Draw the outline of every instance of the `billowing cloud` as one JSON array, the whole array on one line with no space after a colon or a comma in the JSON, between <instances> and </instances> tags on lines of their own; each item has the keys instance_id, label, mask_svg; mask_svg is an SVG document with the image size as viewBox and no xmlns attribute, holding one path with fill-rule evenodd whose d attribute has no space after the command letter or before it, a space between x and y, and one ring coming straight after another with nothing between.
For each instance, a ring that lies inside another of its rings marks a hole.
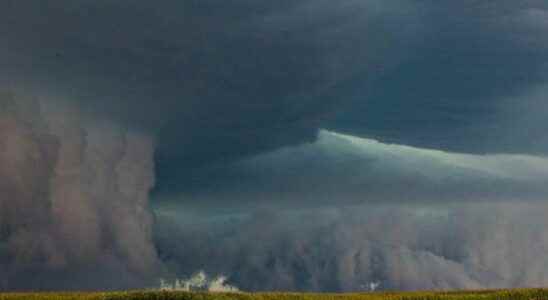
<instances>
[{"instance_id":1,"label":"billowing cloud","mask_svg":"<svg viewBox=\"0 0 548 300\"><path fill-rule=\"evenodd\" d=\"M3 109L0 113L0 213L0 289L42 289L61 288L65 289L139 287L161 270L152 241L152 220L148 206L149 192L154 184L153 138L145 132L130 130L106 121L89 120L77 109L46 98L37 98L33 95L7 91L0 96L0 104Z\"/></svg>"},{"instance_id":2,"label":"billowing cloud","mask_svg":"<svg viewBox=\"0 0 548 300\"><path fill-rule=\"evenodd\" d=\"M545 286L548 281L547 262L544 255L548 240L546 236L546 205L537 203L469 204L446 207L435 206L365 205L336 208L262 212L210 218L197 218L194 214L176 213L171 209L168 214L161 213L156 236L161 256L169 267L181 274L202 269L212 273L227 274L230 281L246 290L341 291L369 291L371 282L379 284L379 289L388 290L506 288Z\"/></svg>"}]
</instances>

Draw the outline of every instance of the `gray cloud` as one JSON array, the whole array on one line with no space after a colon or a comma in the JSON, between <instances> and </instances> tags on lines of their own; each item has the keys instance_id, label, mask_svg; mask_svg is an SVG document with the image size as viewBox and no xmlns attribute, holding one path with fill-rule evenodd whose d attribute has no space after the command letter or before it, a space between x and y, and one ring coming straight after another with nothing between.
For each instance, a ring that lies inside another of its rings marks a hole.
<instances>
[{"instance_id":1,"label":"gray cloud","mask_svg":"<svg viewBox=\"0 0 548 300\"><path fill-rule=\"evenodd\" d=\"M546 33L548 29L541 20L548 9L543 1L499 2L495 5L485 1L433 4L421 1L425 31L418 38L421 42L410 57L373 84L363 85L360 77L342 88L347 98L353 99L334 121L330 121L326 127L358 135L404 144L463 152L488 153L498 152L525 153L547 153L546 144L538 144L515 131L505 131L509 119L521 118L515 114L502 114L499 107L510 102L523 108L528 104L529 110L524 114L534 114L538 110L545 111L541 102L527 99L538 86L545 85L548 78ZM514 122L514 128L531 129L541 131L547 129L543 123L536 123L533 128L530 122L520 123Z\"/></svg>"},{"instance_id":2,"label":"gray cloud","mask_svg":"<svg viewBox=\"0 0 548 300\"><path fill-rule=\"evenodd\" d=\"M339 208L288 211L235 216L231 218L201 218L198 222L192 214L170 210L171 215L162 214L156 238L163 258L169 266L182 274L198 269L204 269L209 272L227 274L232 282L247 290L339 291L367 291L371 282L380 283L380 288L387 290L506 288L511 287L536 287L546 285L548 278L546 271L547 262L543 259L547 241L545 232L546 222L546 204L509 203L460 205L456 207L368 205Z\"/></svg>"}]
</instances>

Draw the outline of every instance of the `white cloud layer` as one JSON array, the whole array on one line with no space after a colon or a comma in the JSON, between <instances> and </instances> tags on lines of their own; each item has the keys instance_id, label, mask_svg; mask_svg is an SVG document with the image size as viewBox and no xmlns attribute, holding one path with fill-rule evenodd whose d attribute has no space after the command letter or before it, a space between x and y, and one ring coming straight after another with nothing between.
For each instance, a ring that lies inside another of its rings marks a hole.
<instances>
[{"instance_id":1,"label":"white cloud layer","mask_svg":"<svg viewBox=\"0 0 548 300\"><path fill-rule=\"evenodd\" d=\"M390 144L323 130L316 142L293 147L288 147L237 162L227 166L210 168L194 175L196 182L214 177L218 183L214 186L190 189L177 198L189 206L222 206L225 202L227 211L234 207L289 207L326 205L331 206L366 203L427 203L496 202L544 201L548 192L548 158L541 156L505 154L462 154Z\"/></svg>"}]
</instances>

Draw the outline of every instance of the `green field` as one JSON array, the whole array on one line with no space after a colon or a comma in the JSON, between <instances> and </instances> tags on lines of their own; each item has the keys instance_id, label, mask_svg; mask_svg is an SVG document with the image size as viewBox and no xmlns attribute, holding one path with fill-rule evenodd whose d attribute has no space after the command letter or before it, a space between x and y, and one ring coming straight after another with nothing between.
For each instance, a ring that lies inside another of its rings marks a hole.
<instances>
[{"instance_id":1,"label":"green field","mask_svg":"<svg viewBox=\"0 0 548 300\"><path fill-rule=\"evenodd\" d=\"M301 293L201 293L179 292L125 292L103 293L26 293L0 294L0 300L108 300L136 300L140 299L145 300L381 300L385 299L392 300L466 300L514 299L523 300L548 300L548 290L540 289L521 289L519 290L468 291L456 292L420 292L398 293L366 293L344 294L323 294Z\"/></svg>"}]
</instances>

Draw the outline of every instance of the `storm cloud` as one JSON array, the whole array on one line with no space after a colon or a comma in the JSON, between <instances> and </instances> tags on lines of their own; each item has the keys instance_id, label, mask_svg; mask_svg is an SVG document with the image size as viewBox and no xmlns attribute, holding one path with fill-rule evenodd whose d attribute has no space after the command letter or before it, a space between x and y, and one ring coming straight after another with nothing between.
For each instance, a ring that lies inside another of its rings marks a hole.
<instances>
[{"instance_id":1,"label":"storm cloud","mask_svg":"<svg viewBox=\"0 0 548 300\"><path fill-rule=\"evenodd\" d=\"M522 287L541 287L546 285L546 205L509 203L499 204L485 202L451 206L365 205L323 209L268 211L220 217L200 217L182 212L175 214L162 211L158 226L157 240L162 249L160 253L166 263L180 274L188 274L189 270L203 269L211 273L229 274L231 282L246 290L335 291L369 291L371 283L379 284L380 290L455 289L472 289Z\"/></svg>"},{"instance_id":2,"label":"storm cloud","mask_svg":"<svg viewBox=\"0 0 548 300\"><path fill-rule=\"evenodd\" d=\"M316 143L282 149L231 164L196 172L186 180L185 189L172 199L162 199L154 209L157 216L156 240L161 258L177 275L188 276L188 270L202 269L212 273L226 274L238 287L248 290L337 291L368 291L371 284L380 284L379 289L394 290L439 289L466 289L543 286L547 283L546 262L538 259L546 249L545 233L547 205L548 158L528 155L482 155L462 154L390 144L322 130ZM217 183L213 187L208 184L212 180Z\"/></svg>"},{"instance_id":3,"label":"storm cloud","mask_svg":"<svg viewBox=\"0 0 548 300\"><path fill-rule=\"evenodd\" d=\"M544 201L548 190L548 159L540 156L524 155L479 155L455 153L391 144L384 144L377 141L322 130L316 142L299 146L288 147L233 163L201 169L194 172L185 179L186 185L181 187L182 193L177 203L192 207L223 206L223 203L230 203L229 209L234 209L238 206L256 208L309 206L313 207L371 203L388 203L392 202L412 204L429 203L434 204L473 201ZM209 185L211 181L216 182L214 186Z\"/></svg>"},{"instance_id":4,"label":"storm cloud","mask_svg":"<svg viewBox=\"0 0 548 300\"><path fill-rule=\"evenodd\" d=\"M187 276L201 269L224 275L244 289L357 290L371 282L382 282L381 288L406 289L437 288L465 288L542 285L548 280L543 262L533 266L529 258L546 249L542 231L548 180L547 102L548 70L548 5L542 0L512 1L403 1L357 0L237 1L222 3L213 0L117 1L70 1L2 0L0 12L0 289L68 289L144 287L154 285L157 276ZM409 235L385 234L408 228ZM207 263L204 252L220 264ZM315 219L309 224L299 224L301 219ZM510 255L516 251L530 256Z\"/></svg>"}]
</instances>

